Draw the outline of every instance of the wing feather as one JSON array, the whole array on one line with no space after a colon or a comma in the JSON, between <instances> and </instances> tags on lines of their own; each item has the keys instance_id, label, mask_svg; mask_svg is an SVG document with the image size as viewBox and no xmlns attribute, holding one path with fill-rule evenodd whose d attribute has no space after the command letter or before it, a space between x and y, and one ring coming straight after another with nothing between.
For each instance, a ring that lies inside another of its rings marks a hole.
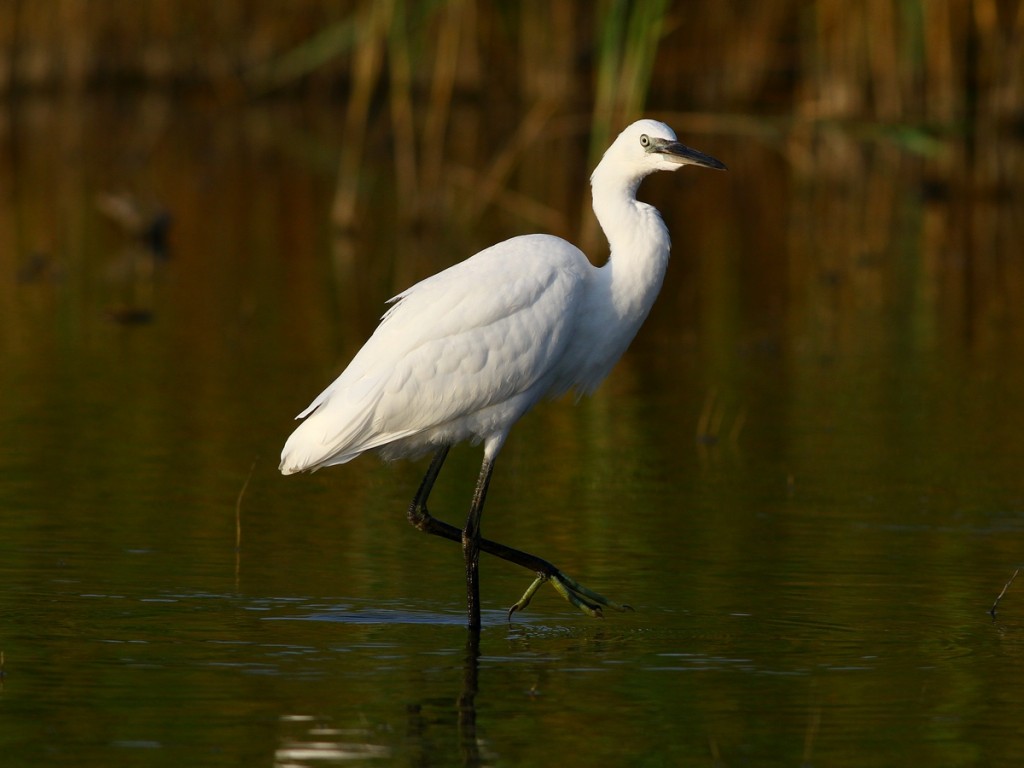
<instances>
[{"instance_id":1,"label":"wing feather","mask_svg":"<svg viewBox=\"0 0 1024 768\"><path fill-rule=\"evenodd\" d=\"M297 417L306 419L287 441L282 456L282 470L293 472L347 461L363 452L433 430L529 394L535 400L544 395L572 332L590 264L579 250L559 238L533 234L505 241L417 284L395 297L377 329L342 374Z\"/></svg>"}]
</instances>

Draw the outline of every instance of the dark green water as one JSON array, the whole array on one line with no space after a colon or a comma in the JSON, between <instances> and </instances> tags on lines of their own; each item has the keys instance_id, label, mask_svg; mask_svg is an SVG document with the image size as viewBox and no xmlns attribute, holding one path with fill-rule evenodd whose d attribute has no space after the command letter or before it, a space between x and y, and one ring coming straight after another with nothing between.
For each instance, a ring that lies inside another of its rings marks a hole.
<instances>
[{"instance_id":1,"label":"dark green water","mask_svg":"<svg viewBox=\"0 0 1024 768\"><path fill-rule=\"evenodd\" d=\"M328 223L341 118L270 109L227 115L168 105L41 104L9 113L0 207L0 652L0 751L4 765L317 765L358 762L401 765L1017 765L1024 761L1024 580L1011 585L994 620L987 612L1024 553L1024 385L1020 189L974 199L949 178L949 195L921 194L943 168L888 146L865 148L854 165L801 171L739 136L687 137L730 164L730 174L677 174L644 187L672 227L677 249L663 296L633 349L594 399L546 404L518 425L498 464L484 520L485 535L536 553L637 612L590 620L546 589L509 625L504 613L532 578L505 563L483 561L484 628L477 648L466 640L460 551L414 531L403 518L425 464L382 465L372 456L309 476L279 477L276 457L297 413L340 368L373 326L386 297L494 240L539 227L498 202L472 221L461 220L473 187L453 182L434 203L443 227L395 226L387 152L367 151L364 229L350 242L333 241ZM96 208L97 195L124 190L172 213L170 258L155 264ZM476 476L478 450L455 450L431 500L435 514L460 523ZM561 154L545 144L511 181L558 211L580 202L544 198L543 176L580 172L548 161Z\"/></svg>"}]
</instances>

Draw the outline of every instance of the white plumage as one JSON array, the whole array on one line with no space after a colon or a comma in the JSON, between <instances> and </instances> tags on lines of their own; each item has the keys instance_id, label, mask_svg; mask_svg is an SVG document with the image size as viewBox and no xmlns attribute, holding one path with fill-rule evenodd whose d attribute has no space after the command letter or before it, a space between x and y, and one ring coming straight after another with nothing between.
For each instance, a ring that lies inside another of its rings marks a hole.
<instances>
[{"instance_id":1,"label":"white plumage","mask_svg":"<svg viewBox=\"0 0 1024 768\"><path fill-rule=\"evenodd\" d=\"M587 394L598 386L629 345L649 311L662 284L670 249L669 233L656 209L635 199L641 179L657 170L674 170L687 163L723 169L721 162L679 143L668 125L643 119L623 130L592 174L594 210L610 244L611 256L605 265L595 268L578 248L557 237L542 235L515 236L414 285L396 297L377 329L339 377L298 416L304 420L283 446L280 469L285 475L342 463L373 449L387 458L410 457L468 440L484 443L484 468L478 490L480 508L491 466L514 423L544 396L559 396L572 388ZM421 498L423 510L436 472L432 466Z\"/></svg>"},{"instance_id":2,"label":"white plumage","mask_svg":"<svg viewBox=\"0 0 1024 768\"><path fill-rule=\"evenodd\" d=\"M511 423L551 389L560 361L570 347L577 313L565 308L578 307L589 267L582 253L561 239L534 234L506 241L413 286L398 296L373 335L341 375L300 415L307 420L291 435L283 451L281 468L284 474L346 462L365 451L378 448L387 458L413 456L439 444L503 437Z\"/></svg>"}]
</instances>

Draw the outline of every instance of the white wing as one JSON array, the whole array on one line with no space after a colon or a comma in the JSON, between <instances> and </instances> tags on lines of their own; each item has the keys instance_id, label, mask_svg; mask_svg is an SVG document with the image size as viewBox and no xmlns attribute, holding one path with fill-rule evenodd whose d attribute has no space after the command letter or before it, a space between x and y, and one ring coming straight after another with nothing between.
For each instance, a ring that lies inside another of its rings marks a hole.
<instances>
[{"instance_id":1,"label":"white wing","mask_svg":"<svg viewBox=\"0 0 1024 768\"><path fill-rule=\"evenodd\" d=\"M505 241L421 282L397 296L375 332L343 372L298 418L307 418L289 438L282 453L281 471L289 473L348 461L363 452L405 439L415 445L415 436L446 427L456 439L486 438L481 426L471 426L473 417L490 408L487 430L505 432L524 410L548 391L572 333L590 266L582 252L562 239L535 234Z\"/></svg>"}]
</instances>

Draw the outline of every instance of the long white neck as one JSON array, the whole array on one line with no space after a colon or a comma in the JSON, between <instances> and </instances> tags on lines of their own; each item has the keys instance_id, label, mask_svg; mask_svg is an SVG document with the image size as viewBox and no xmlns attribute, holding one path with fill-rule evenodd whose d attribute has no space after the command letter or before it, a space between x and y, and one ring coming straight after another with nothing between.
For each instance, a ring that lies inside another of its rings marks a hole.
<instances>
[{"instance_id":1,"label":"long white neck","mask_svg":"<svg viewBox=\"0 0 1024 768\"><path fill-rule=\"evenodd\" d=\"M660 290L667 267L671 245L668 231L658 211L652 206L638 201L635 196L643 176L624 181L620 172L599 165L592 178L593 204L596 216L609 242L611 255L603 266L594 270L588 295L589 343L599 346L604 354L589 356L592 360L601 362L584 371L580 385L586 392L595 388L626 349L647 316Z\"/></svg>"},{"instance_id":2,"label":"long white neck","mask_svg":"<svg viewBox=\"0 0 1024 768\"><path fill-rule=\"evenodd\" d=\"M599 167L593 178L593 203L596 216L609 242L611 256L601 270L609 272L612 304L623 317L636 317L635 333L651 308L660 290L668 262L671 244L669 233L658 211L654 207L636 200L636 193L643 178L635 178L624 186L620 178L607 179Z\"/></svg>"}]
</instances>

